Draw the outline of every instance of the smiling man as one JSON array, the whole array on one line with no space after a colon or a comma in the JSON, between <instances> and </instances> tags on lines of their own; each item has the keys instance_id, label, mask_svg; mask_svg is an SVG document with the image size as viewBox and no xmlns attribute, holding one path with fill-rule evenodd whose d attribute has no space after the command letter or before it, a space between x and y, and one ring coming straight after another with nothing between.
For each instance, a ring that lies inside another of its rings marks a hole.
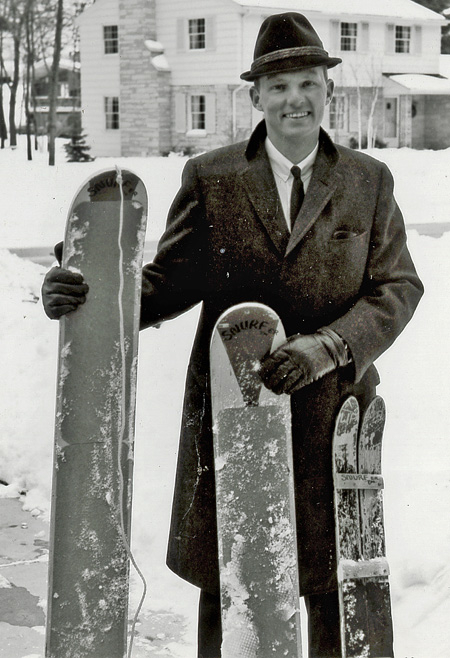
<instances>
[{"instance_id":1,"label":"smiling man","mask_svg":"<svg viewBox=\"0 0 450 658\"><path fill-rule=\"evenodd\" d=\"M326 65L299 70L281 72L262 76L256 79L250 93L254 107L264 113L268 138L274 147L293 163L298 163L310 154L318 144L319 133L326 105L330 103L333 95L334 83L328 77Z\"/></svg>"},{"instance_id":2,"label":"smiling man","mask_svg":"<svg viewBox=\"0 0 450 658\"><path fill-rule=\"evenodd\" d=\"M335 145L320 126L334 87L326 72L342 61L329 56L313 27L301 13L285 13L268 17L260 28L251 69L240 77L255 84L250 91L253 104L265 115L248 142L229 146L187 161L181 187L171 207L166 228L153 263L144 266L141 314L141 328L157 325L201 302L203 306L188 372L167 563L178 575L201 588L199 619L199 658L220 658L221 634L213 451L208 356L212 329L220 314L235 303L255 301L269 305L280 315L289 339L262 363L261 375L265 385L276 392L291 395L300 585L309 614L309 658L334 658L341 655L340 648L331 462L331 439L337 408L350 393L357 397L363 410L373 397L379 378L372 362L392 344L411 317L423 291L407 249L403 219L393 196L393 179L385 165L366 155ZM48 273L43 286L43 301L47 314L54 319L77 308L90 293L81 275L55 268Z\"/></svg>"}]
</instances>

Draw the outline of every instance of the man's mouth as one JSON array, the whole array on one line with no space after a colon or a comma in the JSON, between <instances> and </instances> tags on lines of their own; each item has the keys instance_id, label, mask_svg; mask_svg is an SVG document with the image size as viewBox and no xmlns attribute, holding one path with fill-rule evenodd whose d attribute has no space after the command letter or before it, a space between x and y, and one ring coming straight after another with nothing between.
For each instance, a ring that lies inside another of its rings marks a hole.
<instances>
[{"instance_id":1,"label":"man's mouth","mask_svg":"<svg viewBox=\"0 0 450 658\"><path fill-rule=\"evenodd\" d=\"M296 112L286 113L283 115L287 118L294 119L298 119L303 118L309 115L309 112L305 111L303 112Z\"/></svg>"}]
</instances>

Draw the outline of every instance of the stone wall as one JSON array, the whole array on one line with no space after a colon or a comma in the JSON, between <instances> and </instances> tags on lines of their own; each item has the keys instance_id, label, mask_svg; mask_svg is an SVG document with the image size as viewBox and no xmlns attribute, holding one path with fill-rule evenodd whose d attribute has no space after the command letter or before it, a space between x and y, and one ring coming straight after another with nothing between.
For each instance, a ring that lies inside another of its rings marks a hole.
<instances>
[{"instance_id":1,"label":"stone wall","mask_svg":"<svg viewBox=\"0 0 450 658\"><path fill-rule=\"evenodd\" d=\"M182 130L177 132L176 125L176 109L174 100L172 104L172 148L176 151L183 151L189 153L197 153L207 151L244 140L250 135L252 118L251 105L247 87L243 88L231 85L215 85L205 86L173 86L172 91L172 100L177 95L183 95L187 98L193 94L213 95L215 100L214 128L207 130L202 134L190 132L187 124Z\"/></svg>"},{"instance_id":2,"label":"stone wall","mask_svg":"<svg viewBox=\"0 0 450 658\"><path fill-rule=\"evenodd\" d=\"M424 126L424 148L431 149L441 149L448 148L450 144L450 96L430 95L424 97L426 120Z\"/></svg>"},{"instance_id":3,"label":"stone wall","mask_svg":"<svg viewBox=\"0 0 450 658\"><path fill-rule=\"evenodd\" d=\"M120 60L120 111L121 151L123 156L143 156L160 154L160 119L159 96L160 81L156 70L151 63L151 54L145 46L145 40L156 40L155 0L119 0L120 10L119 44Z\"/></svg>"}]
</instances>

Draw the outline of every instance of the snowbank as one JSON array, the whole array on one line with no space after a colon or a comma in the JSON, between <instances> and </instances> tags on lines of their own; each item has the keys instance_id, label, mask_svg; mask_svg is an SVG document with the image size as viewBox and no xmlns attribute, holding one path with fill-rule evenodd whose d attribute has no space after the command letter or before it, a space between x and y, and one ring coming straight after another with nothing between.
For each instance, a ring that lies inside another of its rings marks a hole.
<instances>
[{"instance_id":1,"label":"snowbank","mask_svg":"<svg viewBox=\"0 0 450 658\"><path fill-rule=\"evenodd\" d=\"M448 658L450 654L450 568L447 563L450 544L450 449L448 444L450 351L447 347L450 325L447 301L450 297L450 233L437 240L410 231L410 248L427 290L415 317L392 349L378 361L382 382L380 390L386 401L388 413L384 453L386 531L390 563L396 639L396 655L400 658ZM164 562L171 503L185 371L199 309L194 309L183 317L141 334L138 388L133 543L135 555L150 583L145 612L171 609L187 617L187 631L183 641L169 646L167 656L194 657L196 591L167 571ZM11 495L27 489L26 506L48 513L51 475L58 324L47 319L38 300L44 269L0 249L0 297L3 310L0 319L2 378L2 405L0 409L0 478L11 485L0 489L0 495ZM44 153L28 164L22 151L0 151L0 160L9 175L0 179L3 207L0 223L0 244L10 247L50 245L61 238L67 209L74 191L90 172L111 165L112 161L98 160L88 165L60 163L55 169L46 168ZM401 150L378 150L375 155L389 164L395 176L397 195L409 223L446 222L450 214L450 192L446 176L450 169L450 150L437 152ZM117 160L142 175L149 186L151 204L149 238L156 239L162 229L167 208L178 186L183 161L182 157ZM140 593L138 581L133 576L132 609Z\"/></svg>"}]
</instances>

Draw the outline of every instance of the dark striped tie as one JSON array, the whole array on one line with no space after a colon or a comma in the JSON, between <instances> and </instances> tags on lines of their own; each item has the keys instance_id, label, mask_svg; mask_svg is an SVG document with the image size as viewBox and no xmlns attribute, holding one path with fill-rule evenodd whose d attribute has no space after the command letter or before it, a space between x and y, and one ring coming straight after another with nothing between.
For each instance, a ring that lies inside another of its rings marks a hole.
<instances>
[{"instance_id":1,"label":"dark striped tie","mask_svg":"<svg viewBox=\"0 0 450 658\"><path fill-rule=\"evenodd\" d=\"M301 177L301 169L295 165L291 168L291 172L294 178L291 194L290 205L290 217L291 231L293 226L301 207L302 203L304 199L304 190L303 183Z\"/></svg>"}]
</instances>

